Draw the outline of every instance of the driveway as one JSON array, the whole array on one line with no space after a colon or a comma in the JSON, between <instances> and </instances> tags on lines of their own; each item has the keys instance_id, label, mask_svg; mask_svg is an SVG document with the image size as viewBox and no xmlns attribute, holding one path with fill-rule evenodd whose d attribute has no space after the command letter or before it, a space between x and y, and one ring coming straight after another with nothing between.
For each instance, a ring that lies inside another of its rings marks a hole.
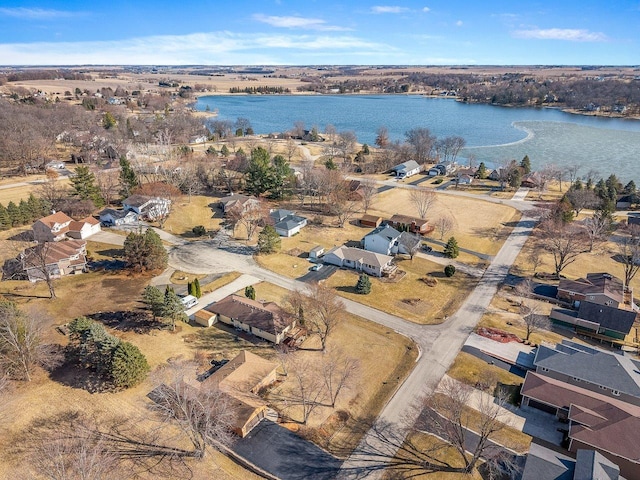
<instances>
[{"instance_id":1,"label":"driveway","mask_svg":"<svg viewBox=\"0 0 640 480\"><path fill-rule=\"evenodd\" d=\"M304 275L297 278L297 280L308 283L312 283L327 279L337 271L338 267L334 265L324 265L321 269L317 271L310 271Z\"/></svg>"},{"instance_id":2,"label":"driveway","mask_svg":"<svg viewBox=\"0 0 640 480\"><path fill-rule=\"evenodd\" d=\"M232 450L263 470L283 480L327 480L336 478L342 462L337 458L279 425L269 420L262 420L247 436L239 440L232 446Z\"/></svg>"}]
</instances>

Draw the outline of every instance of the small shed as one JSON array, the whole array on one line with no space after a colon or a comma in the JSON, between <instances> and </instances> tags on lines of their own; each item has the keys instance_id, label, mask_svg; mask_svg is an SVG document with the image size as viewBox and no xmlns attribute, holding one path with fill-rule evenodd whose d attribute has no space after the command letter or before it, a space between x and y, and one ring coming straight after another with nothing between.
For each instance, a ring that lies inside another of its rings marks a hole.
<instances>
[{"instance_id":1,"label":"small shed","mask_svg":"<svg viewBox=\"0 0 640 480\"><path fill-rule=\"evenodd\" d=\"M205 309L201 309L194 313L194 319L196 323L205 327L210 327L217 322L217 314L211 312Z\"/></svg>"},{"instance_id":2,"label":"small shed","mask_svg":"<svg viewBox=\"0 0 640 480\"><path fill-rule=\"evenodd\" d=\"M359 220L359 225L362 226L377 228L382 222L382 218L378 216L366 214L364 214Z\"/></svg>"},{"instance_id":3,"label":"small shed","mask_svg":"<svg viewBox=\"0 0 640 480\"><path fill-rule=\"evenodd\" d=\"M313 262L317 262L323 254L325 250L325 248L321 246L317 246L313 248L312 248L309 253L309 260Z\"/></svg>"}]
</instances>

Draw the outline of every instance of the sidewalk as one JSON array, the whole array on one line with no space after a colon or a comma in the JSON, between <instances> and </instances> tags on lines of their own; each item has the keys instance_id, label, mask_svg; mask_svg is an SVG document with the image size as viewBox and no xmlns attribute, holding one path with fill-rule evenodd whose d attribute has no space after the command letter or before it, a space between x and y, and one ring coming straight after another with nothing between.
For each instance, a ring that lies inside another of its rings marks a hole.
<instances>
[{"instance_id":1,"label":"sidewalk","mask_svg":"<svg viewBox=\"0 0 640 480\"><path fill-rule=\"evenodd\" d=\"M530 190L529 188L524 187L520 187L514 194L511 200L518 201L524 201L526 197Z\"/></svg>"},{"instance_id":2,"label":"sidewalk","mask_svg":"<svg viewBox=\"0 0 640 480\"><path fill-rule=\"evenodd\" d=\"M533 361L535 354L533 347L516 342L501 343L486 337L484 337L475 333L471 333L465 343L465 345L474 347L488 354L517 366L529 368L533 368Z\"/></svg>"}]
</instances>

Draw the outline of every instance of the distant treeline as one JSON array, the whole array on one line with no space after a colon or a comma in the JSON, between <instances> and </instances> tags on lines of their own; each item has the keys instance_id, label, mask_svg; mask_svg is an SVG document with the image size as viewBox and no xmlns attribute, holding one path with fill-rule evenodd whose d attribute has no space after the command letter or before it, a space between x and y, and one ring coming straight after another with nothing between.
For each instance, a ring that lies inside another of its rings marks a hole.
<instances>
[{"instance_id":1,"label":"distant treeline","mask_svg":"<svg viewBox=\"0 0 640 480\"><path fill-rule=\"evenodd\" d=\"M274 86L260 86L256 87L247 87L243 88L239 87L231 87L229 90L230 93L235 93L258 94L282 94L291 92L289 88L280 87Z\"/></svg>"},{"instance_id":2,"label":"distant treeline","mask_svg":"<svg viewBox=\"0 0 640 480\"><path fill-rule=\"evenodd\" d=\"M2 75L0 75L0 84L11 82L33 80L50 80L62 78L66 80L92 80L92 76L88 74L62 69L55 69L53 70L29 70L17 71Z\"/></svg>"},{"instance_id":3,"label":"distant treeline","mask_svg":"<svg viewBox=\"0 0 640 480\"><path fill-rule=\"evenodd\" d=\"M438 95L455 93L458 99L468 102L502 105L533 106L551 106L574 109L589 112L613 113L626 116L640 116L640 77L604 76L577 77L573 76L547 78L530 74L509 73L501 75L409 73L398 78L396 71L386 76L371 78L363 77L346 79L342 82L335 82L335 73L329 78L322 75L303 78L305 85L297 88L301 91L311 91L323 93L337 90L341 93L356 93L364 90L383 93L395 93L424 92Z\"/></svg>"}]
</instances>

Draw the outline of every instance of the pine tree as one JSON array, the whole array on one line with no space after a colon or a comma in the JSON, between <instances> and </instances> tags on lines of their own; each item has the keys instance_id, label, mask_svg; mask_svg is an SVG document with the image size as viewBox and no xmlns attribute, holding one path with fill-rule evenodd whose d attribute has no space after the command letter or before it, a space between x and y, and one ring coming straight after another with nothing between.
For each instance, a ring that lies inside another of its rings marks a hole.
<instances>
[{"instance_id":1,"label":"pine tree","mask_svg":"<svg viewBox=\"0 0 640 480\"><path fill-rule=\"evenodd\" d=\"M196 298L200 298L202 295L202 293L200 283L198 278L195 278L194 283L193 281L195 288L195 294Z\"/></svg>"},{"instance_id":2,"label":"pine tree","mask_svg":"<svg viewBox=\"0 0 640 480\"><path fill-rule=\"evenodd\" d=\"M258 251L261 253L273 253L280 249L281 245L281 241L280 237L273 226L267 224L258 236Z\"/></svg>"},{"instance_id":3,"label":"pine tree","mask_svg":"<svg viewBox=\"0 0 640 480\"><path fill-rule=\"evenodd\" d=\"M450 258L457 258L459 255L459 247L457 241L454 237L450 237L447 242L445 247L444 252L445 257Z\"/></svg>"},{"instance_id":4,"label":"pine tree","mask_svg":"<svg viewBox=\"0 0 640 480\"><path fill-rule=\"evenodd\" d=\"M85 166L80 166L75 169L76 176L71 177L72 189L72 195L84 200L90 199L96 207L100 207L104 205L104 201L96 184L96 179L94 174Z\"/></svg>"},{"instance_id":5,"label":"pine tree","mask_svg":"<svg viewBox=\"0 0 640 480\"><path fill-rule=\"evenodd\" d=\"M223 145L220 152L224 157L228 157L230 153L228 148L227 145Z\"/></svg>"},{"instance_id":6,"label":"pine tree","mask_svg":"<svg viewBox=\"0 0 640 480\"><path fill-rule=\"evenodd\" d=\"M28 203L23 199L21 199L18 206L22 220L23 224L26 224L31 222L32 221L32 217L30 209Z\"/></svg>"},{"instance_id":7,"label":"pine tree","mask_svg":"<svg viewBox=\"0 0 640 480\"><path fill-rule=\"evenodd\" d=\"M14 226L22 225L24 223L23 221L21 212L18 206L12 201L10 201L7 206L8 214L11 220L11 225Z\"/></svg>"},{"instance_id":8,"label":"pine tree","mask_svg":"<svg viewBox=\"0 0 640 480\"><path fill-rule=\"evenodd\" d=\"M120 175L119 175L121 190L121 195L125 198L130 196L132 190L137 187L140 183L138 178L136 174L126 156L122 156L119 161L120 165Z\"/></svg>"},{"instance_id":9,"label":"pine tree","mask_svg":"<svg viewBox=\"0 0 640 480\"><path fill-rule=\"evenodd\" d=\"M487 170L486 166L484 162L480 162L478 169L476 174L479 179L485 179L487 176Z\"/></svg>"},{"instance_id":10,"label":"pine tree","mask_svg":"<svg viewBox=\"0 0 640 480\"><path fill-rule=\"evenodd\" d=\"M116 387L127 388L137 385L145 379L150 369L149 365L146 358L136 346L128 342L121 342L114 350L110 368L110 375Z\"/></svg>"},{"instance_id":11,"label":"pine tree","mask_svg":"<svg viewBox=\"0 0 640 480\"><path fill-rule=\"evenodd\" d=\"M197 298L195 284L194 282L188 282L188 294Z\"/></svg>"},{"instance_id":12,"label":"pine tree","mask_svg":"<svg viewBox=\"0 0 640 480\"><path fill-rule=\"evenodd\" d=\"M251 299L251 300L255 300L256 296L255 288L251 285L250 285L246 287L245 288L245 297Z\"/></svg>"},{"instance_id":13,"label":"pine tree","mask_svg":"<svg viewBox=\"0 0 640 480\"><path fill-rule=\"evenodd\" d=\"M155 320L158 316L162 316L163 312L164 304L164 296L162 292L154 286L149 285L145 288L142 294L143 300L144 303L149 306L149 308L152 312Z\"/></svg>"},{"instance_id":14,"label":"pine tree","mask_svg":"<svg viewBox=\"0 0 640 480\"><path fill-rule=\"evenodd\" d=\"M165 293L164 297L164 301L163 310L162 316L170 320L172 330L175 330L175 321L183 317L184 315L184 306L180 298L173 290L172 288L168 288Z\"/></svg>"},{"instance_id":15,"label":"pine tree","mask_svg":"<svg viewBox=\"0 0 640 480\"><path fill-rule=\"evenodd\" d=\"M524 175L528 175L531 171L531 163L529 158L528 155L525 155L520 164L520 166L522 170Z\"/></svg>"},{"instance_id":16,"label":"pine tree","mask_svg":"<svg viewBox=\"0 0 640 480\"><path fill-rule=\"evenodd\" d=\"M372 288L371 282L369 276L364 273L361 273L358 279L355 289L358 294L366 295L370 293Z\"/></svg>"},{"instance_id":17,"label":"pine tree","mask_svg":"<svg viewBox=\"0 0 640 480\"><path fill-rule=\"evenodd\" d=\"M0 230L6 230L11 228L12 226L12 222L11 218L7 209L4 205L0 204Z\"/></svg>"}]
</instances>

